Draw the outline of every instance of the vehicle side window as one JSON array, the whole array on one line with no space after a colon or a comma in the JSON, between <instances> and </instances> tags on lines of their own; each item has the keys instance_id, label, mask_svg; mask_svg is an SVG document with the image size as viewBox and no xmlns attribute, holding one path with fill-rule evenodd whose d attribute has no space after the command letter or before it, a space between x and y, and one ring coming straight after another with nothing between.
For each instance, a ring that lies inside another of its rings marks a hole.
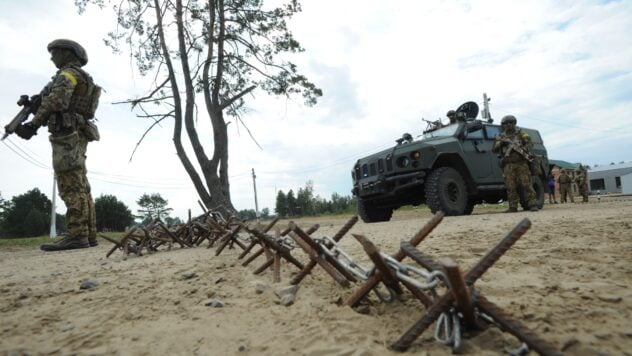
<instances>
[{"instance_id":1,"label":"vehicle side window","mask_svg":"<svg viewBox=\"0 0 632 356\"><path fill-rule=\"evenodd\" d=\"M472 131L468 132L467 135L467 139L483 139L484 137L483 130L482 128Z\"/></svg>"},{"instance_id":2,"label":"vehicle side window","mask_svg":"<svg viewBox=\"0 0 632 356\"><path fill-rule=\"evenodd\" d=\"M486 126L486 135L488 139L493 139L500 134L500 127L498 126Z\"/></svg>"}]
</instances>

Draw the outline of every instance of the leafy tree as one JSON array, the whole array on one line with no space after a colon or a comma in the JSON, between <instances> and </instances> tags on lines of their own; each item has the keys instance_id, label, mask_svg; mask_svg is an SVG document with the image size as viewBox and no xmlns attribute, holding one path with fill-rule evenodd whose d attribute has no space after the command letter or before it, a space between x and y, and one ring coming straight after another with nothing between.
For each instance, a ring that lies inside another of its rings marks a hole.
<instances>
[{"instance_id":1,"label":"leafy tree","mask_svg":"<svg viewBox=\"0 0 632 356\"><path fill-rule=\"evenodd\" d=\"M242 219L245 220L252 220L257 218L256 215L256 211L253 209L243 209L238 212L238 216Z\"/></svg>"},{"instance_id":2,"label":"leafy tree","mask_svg":"<svg viewBox=\"0 0 632 356\"><path fill-rule=\"evenodd\" d=\"M50 214L52 203L47 197L36 188L35 188L23 194L13 197L10 203L3 203L2 222L2 232L4 237L29 237L40 236L48 233L50 229Z\"/></svg>"},{"instance_id":3,"label":"leafy tree","mask_svg":"<svg viewBox=\"0 0 632 356\"><path fill-rule=\"evenodd\" d=\"M313 194L313 183L310 179L306 184L305 188L299 188L297 195L296 201L297 207L297 213L300 215L311 215L314 213L313 204L314 197Z\"/></svg>"},{"instance_id":4,"label":"leafy tree","mask_svg":"<svg viewBox=\"0 0 632 356\"><path fill-rule=\"evenodd\" d=\"M284 217L288 215L288 211L287 198L283 191L279 190L277 194L275 210L278 217Z\"/></svg>"},{"instance_id":5,"label":"leafy tree","mask_svg":"<svg viewBox=\"0 0 632 356\"><path fill-rule=\"evenodd\" d=\"M168 201L163 198L159 193L154 193L150 195L145 193L135 202L143 209L138 209L137 212L140 213L143 219L143 223L147 223L150 219L158 219L162 221L169 216L169 212L174 209L167 207Z\"/></svg>"},{"instance_id":6,"label":"leafy tree","mask_svg":"<svg viewBox=\"0 0 632 356\"><path fill-rule=\"evenodd\" d=\"M102 231L106 230L111 231L124 231L126 227L128 227L132 225L134 221L134 217L131 212L131 211L124 203L120 201L113 195L102 195L95 199L95 206L97 230Z\"/></svg>"},{"instance_id":7,"label":"leafy tree","mask_svg":"<svg viewBox=\"0 0 632 356\"><path fill-rule=\"evenodd\" d=\"M293 190L290 189L287 194L286 198L287 210L287 215L291 217L296 215L297 209L297 205Z\"/></svg>"},{"instance_id":8,"label":"leafy tree","mask_svg":"<svg viewBox=\"0 0 632 356\"><path fill-rule=\"evenodd\" d=\"M287 60L284 54L304 51L287 27L287 20L302 9L296 0L276 8L264 9L262 0L193 0L184 2L180 0L129 0L114 3L118 24L115 31L108 34L107 44L116 52L120 52L121 44L130 50L129 56L135 59L141 74L155 78L146 94L126 101L143 112L141 116L153 121L143 136L155 126L168 117L174 120L173 140L177 153L201 200L206 207L229 215L235 212L230 196L228 170L228 140L226 114L238 124L244 124L240 115L246 112L245 96L257 88L268 94L288 96L301 94L307 105L314 105L323 92L297 71L297 66ZM209 156L203 144L209 140L199 134L195 125L199 115L207 116L211 122L213 134L213 153ZM197 167L190 159L182 143L181 135L183 123L197 162ZM104 7L104 0L75 0L80 13L91 3ZM203 106L198 102L197 92L202 94Z\"/></svg>"},{"instance_id":9,"label":"leafy tree","mask_svg":"<svg viewBox=\"0 0 632 356\"><path fill-rule=\"evenodd\" d=\"M262 209L260 213L260 217L263 219L267 219L271 217L270 213L270 209L266 207Z\"/></svg>"},{"instance_id":10,"label":"leafy tree","mask_svg":"<svg viewBox=\"0 0 632 356\"><path fill-rule=\"evenodd\" d=\"M183 224L183 221L178 217L173 218L169 217L166 217L165 219L165 223L170 226L172 225L176 225Z\"/></svg>"}]
</instances>

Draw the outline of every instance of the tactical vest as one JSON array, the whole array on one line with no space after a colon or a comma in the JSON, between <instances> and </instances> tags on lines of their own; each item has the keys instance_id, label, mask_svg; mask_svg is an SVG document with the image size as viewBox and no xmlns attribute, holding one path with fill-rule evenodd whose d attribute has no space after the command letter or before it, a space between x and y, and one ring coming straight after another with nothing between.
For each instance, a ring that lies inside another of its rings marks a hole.
<instances>
[{"instance_id":1,"label":"tactical vest","mask_svg":"<svg viewBox=\"0 0 632 356\"><path fill-rule=\"evenodd\" d=\"M101 93L101 87L95 84L91 76L79 67L77 66L70 66L75 70L81 74L77 79L76 77L77 83L72 96L68 110L68 112L81 114L86 120L93 119L96 111Z\"/></svg>"}]
</instances>

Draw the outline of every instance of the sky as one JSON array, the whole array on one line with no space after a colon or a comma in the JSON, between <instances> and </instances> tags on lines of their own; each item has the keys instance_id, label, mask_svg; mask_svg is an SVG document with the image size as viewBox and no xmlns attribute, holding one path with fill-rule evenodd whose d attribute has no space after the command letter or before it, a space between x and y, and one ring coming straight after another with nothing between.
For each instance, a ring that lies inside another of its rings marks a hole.
<instances>
[{"instance_id":1,"label":"sky","mask_svg":"<svg viewBox=\"0 0 632 356\"><path fill-rule=\"evenodd\" d=\"M497 123L506 114L516 115L519 126L540 130L550 158L594 166L632 160L632 1L444 1L303 0L301 12L288 25L306 51L291 58L303 73L325 93L315 107L304 107L300 98L275 98L258 91L247 98L250 110L242 119L256 139L256 144L242 124L229 124L229 172L233 205L238 209L256 209L252 170L255 170L258 207L273 210L278 191L297 190L312 180L315 194L327 199L334 193L351 195L351 168L358 158L391 146L405 131L417 136L426 128L425 120L445 119L445 113L467 101L476 101L482 108L483 92L490 96L490 112ZM71 0L27 1L0 0L0 125L5 126L20 109L15 103L21 94L37 94L56 71L45 46L55 38L71 38L85 46L90 60L84 68L104 90L96 117L102 140L89 144L87 165L93 196L114 195L136 213L141 194L160 193L174 210L170 216L185 219L190 209L193 217L202 213L196 192L179 160L172 142L173 121L152 129L129 160L140 138L151 123L118 102L144 94L148 87L126 52L115 54L101 40L117 26L111 10L91 7L80 16ZM0 194L5 200L37 188L52 199L53 176L47 131L41 130L30 142L13 135L0 144ZM202 140L212 143L209 121L202 117L197 121ZM57 214L66 212L62 201L57 199Z\"/></svg>"}]
</instances>

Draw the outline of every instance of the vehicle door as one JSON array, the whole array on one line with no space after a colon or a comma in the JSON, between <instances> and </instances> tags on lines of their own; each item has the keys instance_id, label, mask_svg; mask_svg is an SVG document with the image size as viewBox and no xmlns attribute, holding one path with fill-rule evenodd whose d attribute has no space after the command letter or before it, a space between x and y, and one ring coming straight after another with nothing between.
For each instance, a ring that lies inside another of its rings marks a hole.
<instances>
[{"instance_id":1,"label":"vehicle door","mask_svg":"<svg viewBox=\"0 0 632 356\"><path fill-rule=\"evenodd\" d=\"M500 160L497 154L491 153L491 148L493 144L494 140L496 136L500 135L501 131L500 126L492 125L485 125L485 135L486 139L490 144L490 157L492 168L492 172L493 172L492 176L496 181L500 182L504 182L503 172L500 166Z\"/></svg>"},{"instance_id":2,"label":"vehicle door","mask_svg":"<svg viewBox=\"0 0 632 356\"><path fill-rule=\"evenodd\" d=\"M477 122L468 123L464 131L462 143L464 158L473 178L480 184L485 184L493 181L493 174L492 159L495 155L491 151L493 140L491 141L485 137L484 125L477 121Z\"/></svg>"}]
</instances>

